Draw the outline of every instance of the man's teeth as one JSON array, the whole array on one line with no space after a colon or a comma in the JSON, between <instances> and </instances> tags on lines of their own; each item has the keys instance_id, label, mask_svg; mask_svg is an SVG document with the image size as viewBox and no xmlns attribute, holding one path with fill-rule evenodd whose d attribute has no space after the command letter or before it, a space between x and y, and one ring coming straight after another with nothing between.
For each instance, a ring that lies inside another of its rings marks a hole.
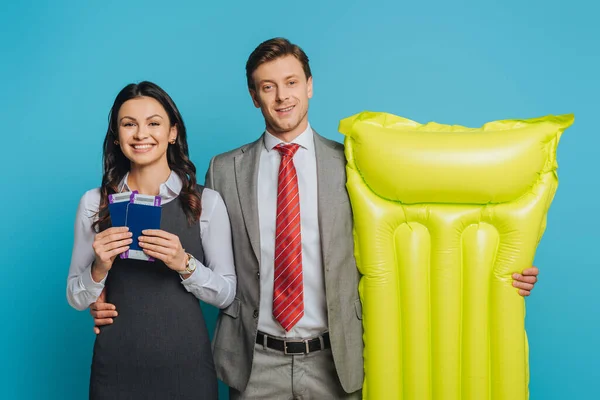
<instances>
[{"instance_id":1,"label":"man's teeth","mask_svg":"<svg viewBox=\"0 0 600 400\"><path fill-rule=\"evenodd\" d=\"M285 112L289 111L294 107L292 106L289 107L284 109L280 109L277 111L281 112Z\"/></svg>"}]
</instances>

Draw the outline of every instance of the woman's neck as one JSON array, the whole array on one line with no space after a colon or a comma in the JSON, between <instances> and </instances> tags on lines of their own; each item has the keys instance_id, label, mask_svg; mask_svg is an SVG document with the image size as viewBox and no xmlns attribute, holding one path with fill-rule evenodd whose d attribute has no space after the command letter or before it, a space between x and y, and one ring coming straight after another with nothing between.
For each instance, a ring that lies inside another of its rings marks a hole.
<instances>
[{"instance_id":1,"label":"woman's neck","mask_svg":"<svg viewBox=\"0 0 600 400\"><path fill-rule=\"evenodd\" d=\"M158 195L160 191L160 185L168 180L171 171L167 163L160 165L137 166L132 165L128 176L127 185L131 191L136 190L141 194L148 195Z\"/></svg>"}]
</instances>

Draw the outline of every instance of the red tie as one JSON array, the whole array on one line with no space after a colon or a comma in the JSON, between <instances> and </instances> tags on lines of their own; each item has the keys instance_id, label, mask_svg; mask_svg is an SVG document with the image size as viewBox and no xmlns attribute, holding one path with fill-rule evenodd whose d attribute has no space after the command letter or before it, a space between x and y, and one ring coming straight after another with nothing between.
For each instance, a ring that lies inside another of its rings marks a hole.
<instances>
[{"instance_id":1,"label":"red tie","mask_svg":"<svg viewBox=\"0 0 600 400\"><path fill-rule=\"evenodd\" d=\"M275 148L281 155L281 160L278 179L277 211L275 237L274 282L273 305L273 316L287 332L304 316L301 232L300 213L300 206L297 176L293 161L293 156L299 148L299 144L279 144Z\"/></svg>"}]
</instances>

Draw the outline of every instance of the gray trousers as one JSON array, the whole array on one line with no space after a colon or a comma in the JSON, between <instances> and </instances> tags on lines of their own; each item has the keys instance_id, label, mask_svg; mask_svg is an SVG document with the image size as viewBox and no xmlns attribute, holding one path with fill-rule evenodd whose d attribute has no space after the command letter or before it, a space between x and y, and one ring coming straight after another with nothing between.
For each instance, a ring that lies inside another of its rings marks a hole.
<instances>
[{"instance_id":1,"label":"gray trousers","mask_svg":"<svg viewBox=\"0 0 600 400\"><path fill-rule=\"evenodd\" d=\"M339 399L360 400L362 395L360 390L356 392L349 394L344 391L339 381L330 349L318 351L304 355L286 355L279 351L268 348L256 343L251 375L245 391L241 393L234 389L230 388L230 400L258 399L263 400L332 400Z\"/></svg>"}]
</instances>

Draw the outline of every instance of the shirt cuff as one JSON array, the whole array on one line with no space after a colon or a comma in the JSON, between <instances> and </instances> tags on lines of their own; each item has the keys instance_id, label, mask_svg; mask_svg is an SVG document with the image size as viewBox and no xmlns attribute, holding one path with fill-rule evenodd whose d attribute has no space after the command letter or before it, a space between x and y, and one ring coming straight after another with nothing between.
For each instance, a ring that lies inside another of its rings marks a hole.
<instances>
[{"instance_id":1,"label":"shirt cuff","mask_svg":"<svg viewBox=\"0 0 600 400\"><path fill-rule=\"evenodd\" d=\"M104 288L106 279L108 274L99 282L94 281L91 275L91 264L86 272L82 273L80 282L84 289L91 294L97 297L99 296Z\"/></svg>"},{"instance_id":2,"label":"shirt cuff","mask_svg":"<svg viewBox=\"0 0 600 400\"><path fill-rule=\"evenodd\" d=\"M204 287L209 277L208 268L201 263L197 259L196 261L197 267L193 273L185 280L180 274L180 278L182 279L182 283L186 288L189 291L192 286Z\"/></svg>"}]
</instances>

